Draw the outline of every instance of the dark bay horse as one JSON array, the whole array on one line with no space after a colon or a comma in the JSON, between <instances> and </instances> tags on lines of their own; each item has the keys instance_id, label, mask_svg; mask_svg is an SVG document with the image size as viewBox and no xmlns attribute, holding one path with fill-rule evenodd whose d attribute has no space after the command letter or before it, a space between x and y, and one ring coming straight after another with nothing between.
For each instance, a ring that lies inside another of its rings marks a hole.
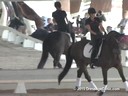
<instances>
[{"instance_id":1,"label":"dark bay horse","mask_svg":"<svg viewBox=\"0 0 128 96\"><path fill-rule=\"evenodd\" d=\"M107 72L109 68L115 67L117 69L122 80L125 83L126 87L126 91L128 91L128 82L127 82L125 77L123 73L123 70L121 62L121 49L119 49L124 47L120 45L124 45L124 44L120 44L120 40L126 35L123 35L115 31L112 31L106 35L105 36L104 38L102 47L101 52L97 61L95 65L101 67L103 76L104 89L99 92L99 95L101 95L106 91L108 82L107 79ZM96 89L94 90L98 90L97 86L94 83L91 79L87 70L87 66L90 62L90 58L85 57L83 54L84 46L90 42L90 41L84 38L81 41L77 42L70 46L69 51L68 49L68 54L66 56L66 64L63 70L58 77L58 83L60 84L61 81L65 76L68 72L71 66L73 59L74 59L76 63L78 68L79 68L77 72L77 76L76 89L77 91L81 86L81 77L82 73L83 73L88 82ZM125 50L128 49L128 45L127 45L127 49L126 46L125 44ZM94 68L93 70L95 71Z\"/></svg>"},{"instance_id":2,"label":"dark bay horse","mask_svg":"<svg viewBox=\"0 0 128 96\"><path fill-rule=\"evenodd\" d=\"M54 68L57 67L62 68L62 66L59 61L60 61L60 57L62 54L66 54L68 49L71 44L70 37L68 33L64 32L60 32L56 31L56 32L49 33L48 35L44 40L43 45L43 49L42 56L37 68L40 69L42 69L44 66L48 57L49 52L54 59L53 64L54 64Z\"/></svg>"},{"instance_id":3,"label":"dark bay horse","mask_svg":"<svg viewBox=\"0 0 128 96\"><path fill-rule=\"evenodd\" d=\"M37 68L40 69L42 69L44 66L47 60L48 56L49 52L50 53L54 60L53 62L53 66L54 68L59 67L57 68L62 68L62 65L60 63L60 58L62 54L65 54L66 56L68 48L70 47L73 42L73 39L71 42L71 36L75 34L74 33L72 25L73 23L69 21L67 25L69 31L68 32L70 33L64 32L56 31L48 34L46 38L44 40L43 45L43 49L42 56Z\"/></svg>"},{"instance_id":4,"label":"dark bay horse","mask_svg":"<svg viewBox=\"0 0 128 96\"><path fill-rule=\"evenodd\" d=\"M40 40L44 41L44 39L48 36L49 32L46 30L41 28L37 28L39 29L35 30L35 32L33 32L30 36Z\"/></svg>"}]
</instances>

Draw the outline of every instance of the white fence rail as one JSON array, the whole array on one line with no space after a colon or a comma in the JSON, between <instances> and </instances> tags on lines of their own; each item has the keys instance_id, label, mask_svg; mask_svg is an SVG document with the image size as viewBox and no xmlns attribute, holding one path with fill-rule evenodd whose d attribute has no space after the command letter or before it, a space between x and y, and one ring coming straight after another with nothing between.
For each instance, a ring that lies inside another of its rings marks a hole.
<instances>
[{"instance_id":1,"label":"white fence rail","mask_svg":"<svg viewBox=\"0 0 128 96\"><path fill-rule=\"evenodd\" d=\"M23 34L20 32L19 32L16 30L12 28L5 26L0 26L1 37L2 39L10 42L16 44L21 44L22 42L22 46L25 47L32 48L36 50L42 51L42 41L37 39L30 36L28 36L24 34Z\"/></svg>"}]
</instances>

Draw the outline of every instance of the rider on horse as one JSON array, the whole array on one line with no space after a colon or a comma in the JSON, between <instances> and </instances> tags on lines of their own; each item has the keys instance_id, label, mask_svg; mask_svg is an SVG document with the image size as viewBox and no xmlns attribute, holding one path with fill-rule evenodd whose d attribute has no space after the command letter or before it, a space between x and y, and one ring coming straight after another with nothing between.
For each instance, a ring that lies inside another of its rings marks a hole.
<instances>
[{"instance_id":1,"label":"rider on horse","mask_svg":"<svg viewBox=\"0 0 128 96\"><path fill-rule=\"evenodd\" d=\"M56 21L58 27L58 31L65 32L67 32L71 34L72 40L74 43L75 39L74 41L75 37L76 36L72 33L74 32L70 32L68 27L66 23L67 20L68 24L69 22L67 18L67 15L65 11L61 9L61 3L57 1L57 3L56 1L54 5L57 10L54 12L52 14L53 19ZM66 18L66 21L65 20Z\"/></svg>"},{"instance_id":2,"label":"rider on horse","mask_svg":"<svg viewBox=\"0 0 128 96\"><path fill-rule=\"evenodd\" d=\"M92 53L91 56L91 65L90 63L91 68L94 68L94 66L93 66L95 62L95 58L99 50L99 47L102 41L101 37L102 37L103 34L101 33L104 32L106 33L103 26L102 27L102 23L101 20L97 17L96 16L96 10L93 8L89 8L88 11L88 13L90 17L86 20L85 25L87 29L88 29L91 34L91 43L93 47Z\"/></svg>"}]
</instances>

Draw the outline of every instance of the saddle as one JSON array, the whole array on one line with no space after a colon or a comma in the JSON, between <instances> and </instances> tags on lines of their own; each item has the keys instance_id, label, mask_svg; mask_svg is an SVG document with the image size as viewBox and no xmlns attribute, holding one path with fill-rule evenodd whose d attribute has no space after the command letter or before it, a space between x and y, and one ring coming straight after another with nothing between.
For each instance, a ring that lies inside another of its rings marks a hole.
<instances>
[{"instance_id":1,"label":"saddle","mask_svg":"<svg viewBox=\"0 0 128 96\"><path fill-rule=\"evenodd\" d=\"M83 53L84 57L89 58L91 58L91 56L93 48L92 44L90 42L88 43L84 46ZM97 56L96 55L95 59L99 59L98 58L100 55L103 43L103 39L102 42L100 46L99 45L99 50Z\"/></svg>"}]
</instances>

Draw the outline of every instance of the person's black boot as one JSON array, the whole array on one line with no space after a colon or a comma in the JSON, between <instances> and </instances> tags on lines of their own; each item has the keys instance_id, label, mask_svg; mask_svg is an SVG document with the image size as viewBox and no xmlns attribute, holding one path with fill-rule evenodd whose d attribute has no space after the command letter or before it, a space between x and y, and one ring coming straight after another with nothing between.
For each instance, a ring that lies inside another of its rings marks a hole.
<instances>
[{"instance_id":1,"label":"person's black boot","mask_svg":"<svg viewBox=\"0 0 128 96\"><path fill-rule=\"evenodd\" d=\"M95 69L94 64L95 64L95 60L92 54L90 66L91 69Z\"/></svg>"},{"instance_id":2,"label":"person's black boot","mask_svg":"<svg viewBox=\"0 0 128 96\"><path fill-rule=\"evenodd\" d=\"M95 69L94 64L95 63L91 63L90 66L91 69Z\"/></svg>"},{"instance_id":3,"label":"person's black boot","mask_svg":"<svg viewBox=\"0 0 128 96\"><path fill-rule=\"evenodd\" d=\"M97 49L96 51L94 47L93 46L94 49L92 50L91 59L90 68L95 69L94 64L95 66L96 58L95 60Z\"/></svg>"},{"instance_id":4,"label":"person's black boot","mask_svg":"<svg viewBox=\"0 0 128 96\"><path fill-rule=\"evenodd\" d=\"M71 39L72 37L72 42L75 43L75 35L72 31L72 33L70 33Z\"/></svg>"}]
</instances>

